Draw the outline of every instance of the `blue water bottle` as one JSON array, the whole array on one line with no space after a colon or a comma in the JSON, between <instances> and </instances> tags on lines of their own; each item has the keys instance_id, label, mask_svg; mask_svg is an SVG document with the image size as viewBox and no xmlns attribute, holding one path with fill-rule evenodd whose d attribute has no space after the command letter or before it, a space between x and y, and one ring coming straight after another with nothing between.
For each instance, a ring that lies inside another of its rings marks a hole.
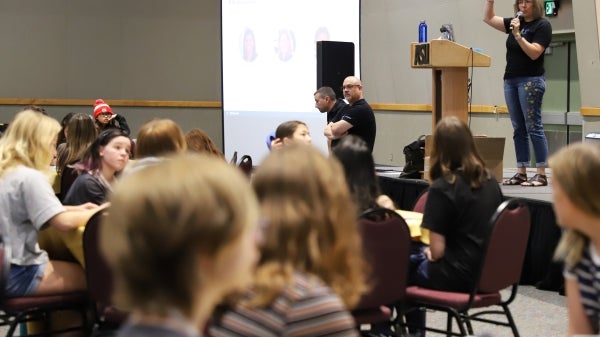
<instances>
[{"instance_id":1,"label":"blue water bottle","mask_svg":"<svg viewBox=\"0 0 600 337\"><path fill-rule=\"evenodd\" d=\"M427 25L425 20L421 20L419 26L419 43L426 43L427 41Z\"/></svg>"}]
</instances>

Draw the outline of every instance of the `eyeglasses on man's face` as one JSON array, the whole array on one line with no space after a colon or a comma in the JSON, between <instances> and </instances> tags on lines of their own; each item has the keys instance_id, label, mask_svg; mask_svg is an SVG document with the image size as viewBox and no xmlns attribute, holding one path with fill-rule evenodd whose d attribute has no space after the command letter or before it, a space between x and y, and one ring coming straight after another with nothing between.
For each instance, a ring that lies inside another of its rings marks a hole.
<instances>
[{"instance_id":1,"label":"eyeglasses on man's face","mask_svg":"<svg viewBox=\"0 0 600 337\"><path fill-rule=\"evenodd\" d=\"M350 90L355 87L359 87L361 85L357 84L350 84L342 86L342 90Z\"/></svg>"}]
</instances>

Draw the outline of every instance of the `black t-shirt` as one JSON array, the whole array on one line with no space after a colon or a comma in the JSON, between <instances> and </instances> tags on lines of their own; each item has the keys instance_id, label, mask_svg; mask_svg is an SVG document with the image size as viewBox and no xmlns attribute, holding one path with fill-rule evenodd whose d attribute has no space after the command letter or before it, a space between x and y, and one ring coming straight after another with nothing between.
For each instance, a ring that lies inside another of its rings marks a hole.
<instances>
[{"instance_id":1,"label":"black t-shirt","mask_svg":"<svg viewBox=\"0 0 600 337\"><path fill-rule=\"evenodd\" d=\"M452 185L442 178L436 179L431 185L427 199L422 226L445 237L445 254L439 261L429 263L428 274L433 288L440 290L453 291L468 291L473 285L478 268L482 262L483 248L484 242L490 231L490 219L502 201L502 195L497 181L492 177L478 189L472 189L458 172L456 180Z\"/></svg>"},{"instance_id":2,"label":"black t-shirt","mask_svg":"<svg viewBox=\"0 0 600 337\"><path fill-rule=\"evenodd\" d=\"M376 135L376 123L374 113L372 109L366 101L365 99L360 99L353 104L348 106L334 118L333 122L343 120L353 125L348 131L348 134L353 134L362 138L367 143L372 153ZM332 147L337 144L337 140L332 140Z\"/></svg>"},{"instance_id":3,"label":"black t-shirt","mask_svg":"<svg viewBox=\"0 0 600 337\"><path fill-rule=\"evenodd\" d=\"M102 183L99 178L85 172L77 177L69 189L63 201L63 205L78 205L90 202L99 205L106 201L109 191Z\"/></svg>"},{"instance_id":4,"label":"black t-shirt","mask_svg":"<svg viewBox=\"0 0 600 337\"><path fill-rule=\"evenodd\" d=\"M345 109L348 105L345 101L341 99L337 99L336 102L331 111L327 112L327 123L329 123L335 119L337 115Z\"/></svg>"},{"instance_id":5,"label":"black t-shirt","mask_svg":"<svg viewBox=\"0 0 600 337\"><path fill-rule=\"evenodd\" d=\"M541 76L545 73L544 66L544 52L535 60L526 55L510 31L510 22L513 18L504 18L504 24L508 37L506 41L506 65L504 79L519 77L536 76ZM544 18L540 18L529 22L522 21L521 30L521 36L531 43L537 43L546 49L550 43L552 38L552 28L550 22Z\"/></svg>"}]
</instances>

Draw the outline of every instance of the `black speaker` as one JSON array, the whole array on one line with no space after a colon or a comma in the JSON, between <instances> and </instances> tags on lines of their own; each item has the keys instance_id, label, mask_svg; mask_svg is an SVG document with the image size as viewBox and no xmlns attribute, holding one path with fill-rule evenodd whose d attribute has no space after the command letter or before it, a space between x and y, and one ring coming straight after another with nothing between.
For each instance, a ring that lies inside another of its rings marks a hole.
<instances>
[{"instance_id":1,"label":"black speaker","mask_svg":"<svg viewBox=\"0 0 600 337\"><path fill-rule=\"evenodd\" d=\"M354 75L354 66L355 62L354 43L350 42L328 41L317 41L317 89L322 86L329 86L334 89L338 98L343 98L343 92L341 88L345 77Z\"/></svg>"}]
</instances>

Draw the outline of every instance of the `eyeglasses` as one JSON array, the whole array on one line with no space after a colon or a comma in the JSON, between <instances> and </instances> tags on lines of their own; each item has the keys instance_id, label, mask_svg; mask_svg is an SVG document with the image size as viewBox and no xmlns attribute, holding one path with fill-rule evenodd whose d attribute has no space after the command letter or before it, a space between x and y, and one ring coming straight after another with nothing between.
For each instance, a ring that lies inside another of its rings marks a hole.
<instances>
[{"instance_id":1,"label":"eyeglasses","mask_svg":"<svg viewBox=\"0 0 600 337\"><path fill-rule=\"evenodd\" d=\"M355 87L359 87L361 85L357 84L348 84L350 85L345 85L341 87L343 91L344 90L350 90Z\"/></svg>"},{"instance_id":2,"label":"eyeglasses","mask_svg":"<svg viewBox=\"0 0 600 337\"><path fill-rule=\"evenodd\" d=\"M518 0L517 3L518 5L522 5L526 4L528 5L532 4L533 0Z\"/></svg>"}]
</instances>

